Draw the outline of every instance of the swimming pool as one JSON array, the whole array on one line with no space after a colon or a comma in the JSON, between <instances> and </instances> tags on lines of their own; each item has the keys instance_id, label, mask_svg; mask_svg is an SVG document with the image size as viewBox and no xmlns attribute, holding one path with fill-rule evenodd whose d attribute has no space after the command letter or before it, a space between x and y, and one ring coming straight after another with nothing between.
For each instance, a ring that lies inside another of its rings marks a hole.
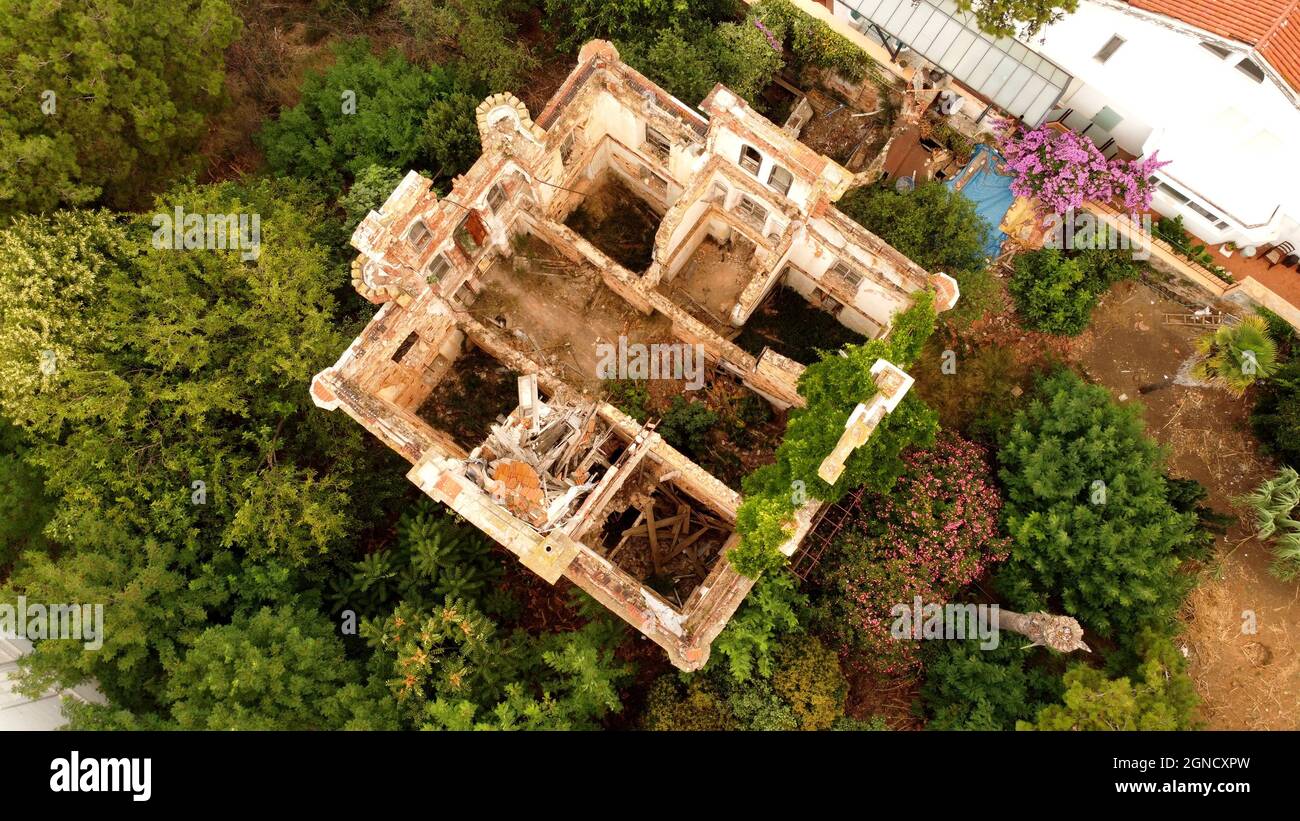
<instances>
[{"instance_id":1,"label":"swimming pool","mask_svg":"<svg viewBox=\"0 0 1300 821\"><path fill-rule=\"evenodd\" d=\"M1003 160L1000 154L987 146L979 145L970 162L947 184L950 189L958 191L975 204L977 212L989 225L989 233L985 248L986 255L996 257L1007 235L998 228L1015 199L1010 189L1012 178L998 173L994 170Z\"/></svg>"}]
</instances>

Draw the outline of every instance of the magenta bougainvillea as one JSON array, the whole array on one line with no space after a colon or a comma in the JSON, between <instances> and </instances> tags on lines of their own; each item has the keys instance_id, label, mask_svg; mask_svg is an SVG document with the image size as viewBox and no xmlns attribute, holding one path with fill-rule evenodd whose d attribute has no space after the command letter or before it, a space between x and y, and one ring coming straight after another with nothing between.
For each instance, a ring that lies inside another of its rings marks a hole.
<instances>
[{"instance_id":1,"label":"magenta bougainvillea","mask_svg":"<svg viewBox=\"0 0 1300 821\"><path fill-rule=\"evenodd\" d=\"M1016 196L1036 199L1044 212L1062 214L1091 200L1112 204L1134 214L1149 209L1154 187L1150 179L1155 170L1170 163L1158 160L1158 151L1141 160L1107 159L1089 137L1068 130L1062 131L1046 126L1026 131L1013 121L1004 121L999 128L999 147L1006 160L1006 172L1015 177L1010 188Z\"/></svg>"},{"instance_id":2,"label":"magenta bougainvillea","mask_svg":"<svg viewBox=\"0 0 1300 821\"><path fill-rule=\"evenodd\" d=\"M912 451L904 457L906 469L889 495L865 496L852 526L824 566L819 620L852 666L887 674L913 671L918 663L919 642L891 636L895 605L911 605L917 595L926 603L943 604L1008 554L1009 542L998 530L1002 500L984 448L955 434L944 434L932 449Z\"/></svg>"}]
</instances>

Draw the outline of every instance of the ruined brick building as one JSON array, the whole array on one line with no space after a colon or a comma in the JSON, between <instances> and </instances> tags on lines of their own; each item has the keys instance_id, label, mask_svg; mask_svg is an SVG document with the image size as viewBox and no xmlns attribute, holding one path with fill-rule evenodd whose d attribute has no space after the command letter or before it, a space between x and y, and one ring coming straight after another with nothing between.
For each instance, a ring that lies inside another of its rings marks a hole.
<instances>
[{"instance_id":1,"label":"ruined brick building","mask_svg":"<svg viewBox=\"0 0 1300 821\"><path fill-rule=\"evenodd\" d=\"M595 40L582 48L576 68L536 120L512 94L493 94L477 110L483 154L444 198L431 191L431 181L411 171L378 211L369 213L354 233L353 285L380 310L338 361L312 381L312 398L322 409L342 409L411 463L409 480L497 541L548 583L564 576L665 649L676 666L691 671L705 664L713 641L753 585L724 559L734 542L739 494L665 442L651 424L640 423L600 397L596 347L620 340L685 343L704 353L710 378L731 378L779 410L802 404L795 386L804 366L767 348L755 357L728 340L779 284L792 288L854 330L878 338L919 290L935 289L940 310L956 303L956 283L944 274L930 274L832 207L855 179L846 169L803 145L720 85L694 111L621 62L613 45ZM458 437L422 419L420 409L471 353L488 356L519 377L517 388L483 436ZM878 395L857 410L838 452L840 462L902 398L912 379L882 360ZM616 218L639 212L652 222L641 257ZM574 214L609 196L602 207L614 230L595 227L585 237ZM675 566L690 588L665 595L646 580ZM786 552L791 555L816 514L816 502L802 508Z\"/></svg>"}]
</instances>

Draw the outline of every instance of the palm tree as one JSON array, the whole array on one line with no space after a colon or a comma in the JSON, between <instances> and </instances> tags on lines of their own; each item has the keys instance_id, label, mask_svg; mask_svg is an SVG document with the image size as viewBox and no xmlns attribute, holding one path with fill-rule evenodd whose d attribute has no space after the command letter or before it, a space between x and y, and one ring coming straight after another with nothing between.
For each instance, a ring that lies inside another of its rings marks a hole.
<instances>
[{"instance_id":1,"label":"palm tree","mask_svg":"<svg viewBox=\"0 0 1300 821\"><path fill-rule=\"evenodd\" d=\"M1234 325L1225 325L1196 341L1201 359L1192 368L1192 376L1201 380L1222 385L1239 397L1258 379L1272 375L1278 368L1276 343L1270 337L1266 321L1258 315L1253 315Z\"/></svg>"},{"instance_id":2,"label":"palm tree","mask_svg":"<svg viewBox=\"0 0 1300 821\"><path fill-rule=\"evenodd\" d=\"M1275 560L1271 568L1273 574L1284 582L1300 578L1300 523L1292 515L1300 505L1300 475L1292 468L1286 467L1275 477L1267 480L1243 499L1255 511L1257 536L1261 539L1275 537L1273 549Z\"/></svg>"}]
</instances>

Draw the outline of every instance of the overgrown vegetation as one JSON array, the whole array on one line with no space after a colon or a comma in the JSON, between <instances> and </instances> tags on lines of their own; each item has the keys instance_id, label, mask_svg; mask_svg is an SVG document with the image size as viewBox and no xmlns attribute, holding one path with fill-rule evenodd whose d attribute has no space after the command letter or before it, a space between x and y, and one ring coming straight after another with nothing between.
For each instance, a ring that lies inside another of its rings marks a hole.
<instances>
[{"instance_id":1,"label":"overgrown vegetation","mask_svg":"<svg viewBox=\"0 0 1300 821\"><path fill-rule=\"evenodd\" d=\"M826 352L800 376L799 393L808 401L805 407L791 411L785 437L776 452L776 461L751 473L744 481L744 498L736 520L742 543L727 555L738 571L752 577L785 564L779 547L788 539L788 525L796 509L811 497L833 502L853 487L865 486L876 492L887 493L904 468L901 455L906 448L931 444L937 425L935 414L911 394L878 427L865 445L855 450L846 462L843 474L832 487L817 475L818 466L837 444L852 409L878 392L870 368L882 358L906 370L916 358L936 325L932 294L921 293L912 307L898 315L888 338L846 346L838 352Z\"/></svg>"},{"instance_id":2,"label":"overgrown vegetation","mask_svg":"<svg viewBox=\"0 0 1300 821\"><path fill-rule=\"evenodd\" d=\"M1054 609L1077 617L1086 627L1123 645L1134 641L1144 626L1166 629L1191 581L1178 572L1182 557L1194 543L1195 514L1179 512L1169 501L1169 489L1162 470L1163 452L1145 433L1137 408L1118 405L1105 388L1088 385L1072 372L1062 371L1041 380L1036 396L1019 413L999 455L1007 498L1003 521L1013 542L1011 554L996 576L999 590L1020 610Z\"/></svg>"},{"instance_id":3,"label":"overgrown vegetation","mask_svg":"<svg viewBox=\"0 0 1300 821\"><path fill-rule=\"evenodd\" d=\"M265 125L258 139L274 172L311 182L322 191L337 191L371 165L424 169L436 176L450 176L465 170L477 154L479 146L473 111L482 98L452 71L436 66L425 68L410 63L395 50L379 58L371 53L368 41L359 39L337 45L335 62L326 72L310 74L304 81L301 102Z\"/></svg>"},{"instance_id":4,"label":"overgrown vegetation","mask_svg":"<svg viewBox=\"0 0 1300 821\"><path fill-rule=\"evenodd\" d=\"M1275 576L1284 581L1300 580L1300 519L1295 518L1300 505L1300 478L1294 468L1285 467L1275 476L1266 480L1242 500L1254 511L1257 536L1261 539L1272 539L1275 559L1270 569Z\"/></svg>"},{"instance_id":5,"label":"overgrown vegetation","mask_svg":"<svg viewBox=\"0 0 1300 821\"><path fill-rule=\"evenodd\" d=\"M929 449L912 451L904 458L905 470L889 493L866 498L851 525L821 564L818 582L821 590L814 622L855 665L887 674L914 672L919 663L919 642L899 641L893 630L892 608L919 598L924 602L945 603L995 563L1007 557L1007 540L999 534L999 514L1002 503L984 448L949 433Z\"/></svg>"},{"instance_id":6,"label":"overgrown vegetation","mask_svg":"<svg viewBox=\"0 0 1300 821\"><path fill-rule=\"evenodd\" d=\"M1096 241L1092 249L1068 254L1051 247L1019 254L1014 260L1014 272L1009 287L1018 311L1028 327L1048 333L1074 336L1082 332L1090 323L1093 311L1106 291L1119 281L1136 279L1142 270L1127 251L1108 248L1107 232L1102 230L1095 234Z\"/></svg>"},{"instance_id":7,"label":"overgrown vegetation","mask_svg":"<svg viewBox=\"0 0 1300 821\"><path fill-rule=\"evenodd\" d=\"M904 195L888 185L855 188L846 193L836 205L840 211L899 250L926 270L946 273L957 280L961 293L959 304L944 317L962 324L980 317L991 307L996 293L996 285L987 269L984 251L987 235L992 228L979 216L973 202L938 182L926 182Z\"/></svg>"},{"instance_id":8,"label":"overgrown vegetation","mask_svg":"<svg viewBox=\"0 0 1300 821\"><path fill-rule=\"evenodd\" d=\"M103 203L120 209L146 205L151 191L196 168L199 157L192 152L205 129L205 117L221 103L225 49L239 36L241 23L225 0L90 0L80 3L23 4L25 8L8 8L0 18L0 64L6 81L0 85L0 218L59 207Z\"/></svg>"}]
</instances>

